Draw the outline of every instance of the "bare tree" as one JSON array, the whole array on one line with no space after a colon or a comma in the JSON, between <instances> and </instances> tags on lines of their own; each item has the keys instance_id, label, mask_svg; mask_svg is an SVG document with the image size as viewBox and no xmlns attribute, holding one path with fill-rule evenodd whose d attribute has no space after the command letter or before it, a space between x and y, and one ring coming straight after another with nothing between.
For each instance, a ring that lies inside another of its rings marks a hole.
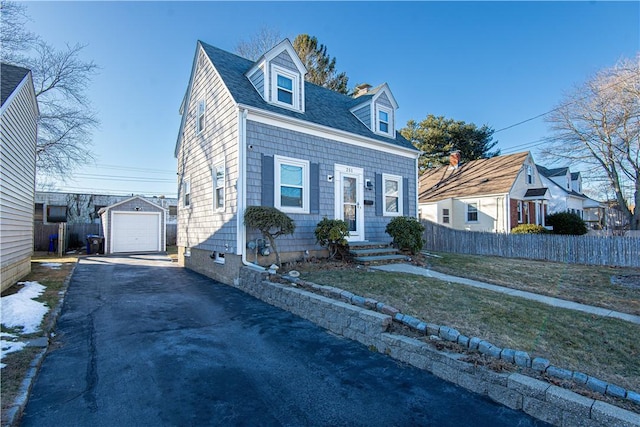
<instances>
[{"instance_id":1,"label":"bare tree","mask_svg":"<svg viewBox=\"0 0 640 427\"><path fill-rule=\"evenodd\" d=\"M640 203L640 54L634 59L624 59L613 67L602 70L567 95L561 104L548 115L546 120L554 134L550 139L550 144L542 151L545 157L589 165L594 172L588 179L595 181L604 178L611 188L619 207L628 219L631 230L640 230L640 211L637 207Z\"/></svg>"},{"instance_id":2,"label":"bare tree","mask_svg":"<svg viewBox=\"0 0 640 427\"><path fill-rule=\"evenodd\" d=\"M98 69L94 62L85 62L79 58L84 45L66 45L64 49L55 49L33 33L26 30L24 26L28 19L24 6L18 3L1 1L1 12L2 60L28 68L32 71L37 100L40 111L37 148L37 170L39 182L49 176L64 178L69 175L70 170L92 159L90 148L92 132L99 123L86 95L91 79Z\"/></svg>"},{"instance_id":3,"label":"bare tree","mask_svg":"<svg viewBox=\"0 0 640 427\"><path fill-rule=\"evenodd\" d=\"M17 64L24 62L26 52L30 50L33 45L37 40L37 36L32 32L25 30L26 23L29 21L24 4L12 2L0 1L0 61Z\"/></svg>"},{"instance_id":4,"label":"bare tree","mask_svg":"<svg viewBox=\"0 0 640 427\"><path fill-rule=\"evenodd\" d=\"M256 34L248 40L241 40L237 45L235 50L237 54L245 58L255 61L263 54L267 52L276 45L283 40L283 38L279 30L267 27L262 27L257 34Z\"/></svg>"}]
</instances>

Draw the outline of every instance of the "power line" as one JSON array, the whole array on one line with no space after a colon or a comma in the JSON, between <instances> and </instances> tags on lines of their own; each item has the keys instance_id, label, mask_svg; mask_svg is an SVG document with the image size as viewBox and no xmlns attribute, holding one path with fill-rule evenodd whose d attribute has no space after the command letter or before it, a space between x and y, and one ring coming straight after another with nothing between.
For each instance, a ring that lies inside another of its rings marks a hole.
<instances>
[{"instance_id":1,"label":"power line","mask_svg":"<svg viewBox=\"0 0 640 427\"><path fill-rule=\"evenodd\" d=\"M174 183L177 181L174 179L167 179L151 178L143 177L121 176L116 176L96 174L92 174L74 173L73 177L93 179L107 179L110 181L119 181L138 182L161 183Z\"/></svg>"},{"instance_id":2,"label":"power line","mask_svg":"<svg viewBox=\"0 0 640 427\"><path fill-rule=\"evenodd\" d=\"M130 167L114 165L96 164L95 166L100 168L116 170L133 171L153 173L172 174L176 174L176 170L171 170L173 171L168 170L152 169L146 168Z\"/></svg>"},{"instance_id":3,"label":"power line","mask_svg":"<svg viewBox=\"0 0 640 427\"><path fill-rule=\"evenodd\" d=\"M539 118L559 110L568 106L587 99L591 95L586 95L582 97L567 103L561 105L555 108L527 119L521 121L516 123L494 131L494 134L502 131L507 130ZM615 82L611 84L595 91L599 93L605 90L621 84L626 82L626 81L636 77L637 76L633 74L625 79Z\"/></svg>"},{"instance_id":4,"label":"power line","mask_svg":"<svg viewBox=\"0 0 640 427\"><path fill-rule=\"evenodd\" d=\"M96 188L73 187L69 186L63 186L61 187L56 187L55 191L71 193L103 194L106 195L129 195L134 194L139 195L160 196L164 196L172 198L176 198L178 193L157 192L151 191L129 190L119 190Z\"/></svg>"}]
</instances>

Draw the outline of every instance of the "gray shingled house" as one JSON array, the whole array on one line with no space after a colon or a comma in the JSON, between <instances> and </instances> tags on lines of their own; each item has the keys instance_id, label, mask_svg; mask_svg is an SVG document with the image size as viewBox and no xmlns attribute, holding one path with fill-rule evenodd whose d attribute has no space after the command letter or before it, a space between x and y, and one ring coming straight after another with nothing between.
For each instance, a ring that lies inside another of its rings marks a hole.
<instances>
[{"instance_id":1,"label":"gray shingled house","mask_svg":"<svg viewBox=\"0 0 640 427\"><path fill-rule=\"evenodd\" d=\"M180 262L186 267L227 283L237 279L242 263L268 265L272 262L272 255L263 257L253 247L262 245L256 230L246 229L243 223L243 212L251 205L273 206L288 214L296 223L295 234L277 239L283 261L322 254L322 248L315 243L314 230L323 217L343 219L349 223L351 242L392 240L385 232L386 224L395 216L417 216L417 159L420 153L396 131L396 101L387 83L373 88L363 84L352 98L304 81L306 70L289 41L285 40L254 62L198 41L188 88L180 109L182 118L175 150L178 166L179 189L177 242Z\"/></svg>"}]
</instances>

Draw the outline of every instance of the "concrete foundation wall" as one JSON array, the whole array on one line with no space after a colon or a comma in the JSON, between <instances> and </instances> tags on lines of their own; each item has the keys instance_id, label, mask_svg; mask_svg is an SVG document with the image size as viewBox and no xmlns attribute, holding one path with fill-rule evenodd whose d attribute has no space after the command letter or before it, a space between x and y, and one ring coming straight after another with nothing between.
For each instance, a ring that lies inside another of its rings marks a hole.
<instances>
[{"instance_id":1,"label":"concrete foundation wall","mask_svg":"<svg viewBox=\"0 0 640 427\"><path fill-rule=\"evenodd\" d=\"M17 261L13 263L2 267L0 274L1 280L1 287L0 291L4 291L13 285L18 281L31 272L31 260L30 256L22 260Z\"/></svg>"},{"instance_id":2,"label":"concrete foundation wall","mask_svg":"<svg viewBox=\"0 0 640 427\"><path fill-rule=\"evenodd\" d=\"M245 267L240 269L240 279L235 281L234 286L270 304L286 310L311 321L332 332L357 341L372 349L429 372L438 377L472 391L486 396L499 403L511 408L524 411L534 417L557 426L640 426L640 415L604 402L585 397L560 387L517 373L498 373L462 360L464 354L441 352L425 342L402 335L387 333L393 321L391 315L380 313L288 285L269 282L267 273L261 273ZM362 304L367 304L366 300L342 290L341 299L362 300ZM332 288L339 293L340 289Z\"/></svg>"}]
</instances>

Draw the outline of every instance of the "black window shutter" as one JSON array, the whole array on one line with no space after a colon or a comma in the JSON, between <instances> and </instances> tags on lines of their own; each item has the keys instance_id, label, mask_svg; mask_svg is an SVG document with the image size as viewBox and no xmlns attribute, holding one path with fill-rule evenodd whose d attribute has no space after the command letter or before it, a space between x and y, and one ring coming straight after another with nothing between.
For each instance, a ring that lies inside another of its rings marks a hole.
<instances>
[{"instance_id":1,"label":"black window shutter","mask_svg":"<svg viewBox=\"0 0 640 427\"><path fill-rule=\"evenodd\" d=\"M384 190L383 185L382 174L375 173L375 192L376 190L375 199L375 212L376 216L383 216L383 198Z\"/></svg>"},{"instance_id":2,"label":"black window shutter","mask_svg":"<svg viewBox=\"0 0 640 427\"><path fill-rule=\"evenodd\" d=\"M319 163L311 163L310 166L310 214L320 214L320 180Z\"/></svg>"},{"instance_id":3,"label":"black window shutter","mask_svg":"<svg viewBox=\"0 0 640 427\"><path fill-rule=\"evenodd\" d=\"M262 182L261 205L273 207L274 205L274 158L271 156L266 156L262 155L262 167L261 174Z\"/></svg>"},{"instance_id":4,"label":"black window shutter","mask_svg":"<svg viewBox=\"0 0 640 427\"><path fill-rule=\"evenodd\" d=\"M403 180L403 215L406 216L410 216L409 209L409 179L405 177Z\"/></svg>"}]
</instances>

